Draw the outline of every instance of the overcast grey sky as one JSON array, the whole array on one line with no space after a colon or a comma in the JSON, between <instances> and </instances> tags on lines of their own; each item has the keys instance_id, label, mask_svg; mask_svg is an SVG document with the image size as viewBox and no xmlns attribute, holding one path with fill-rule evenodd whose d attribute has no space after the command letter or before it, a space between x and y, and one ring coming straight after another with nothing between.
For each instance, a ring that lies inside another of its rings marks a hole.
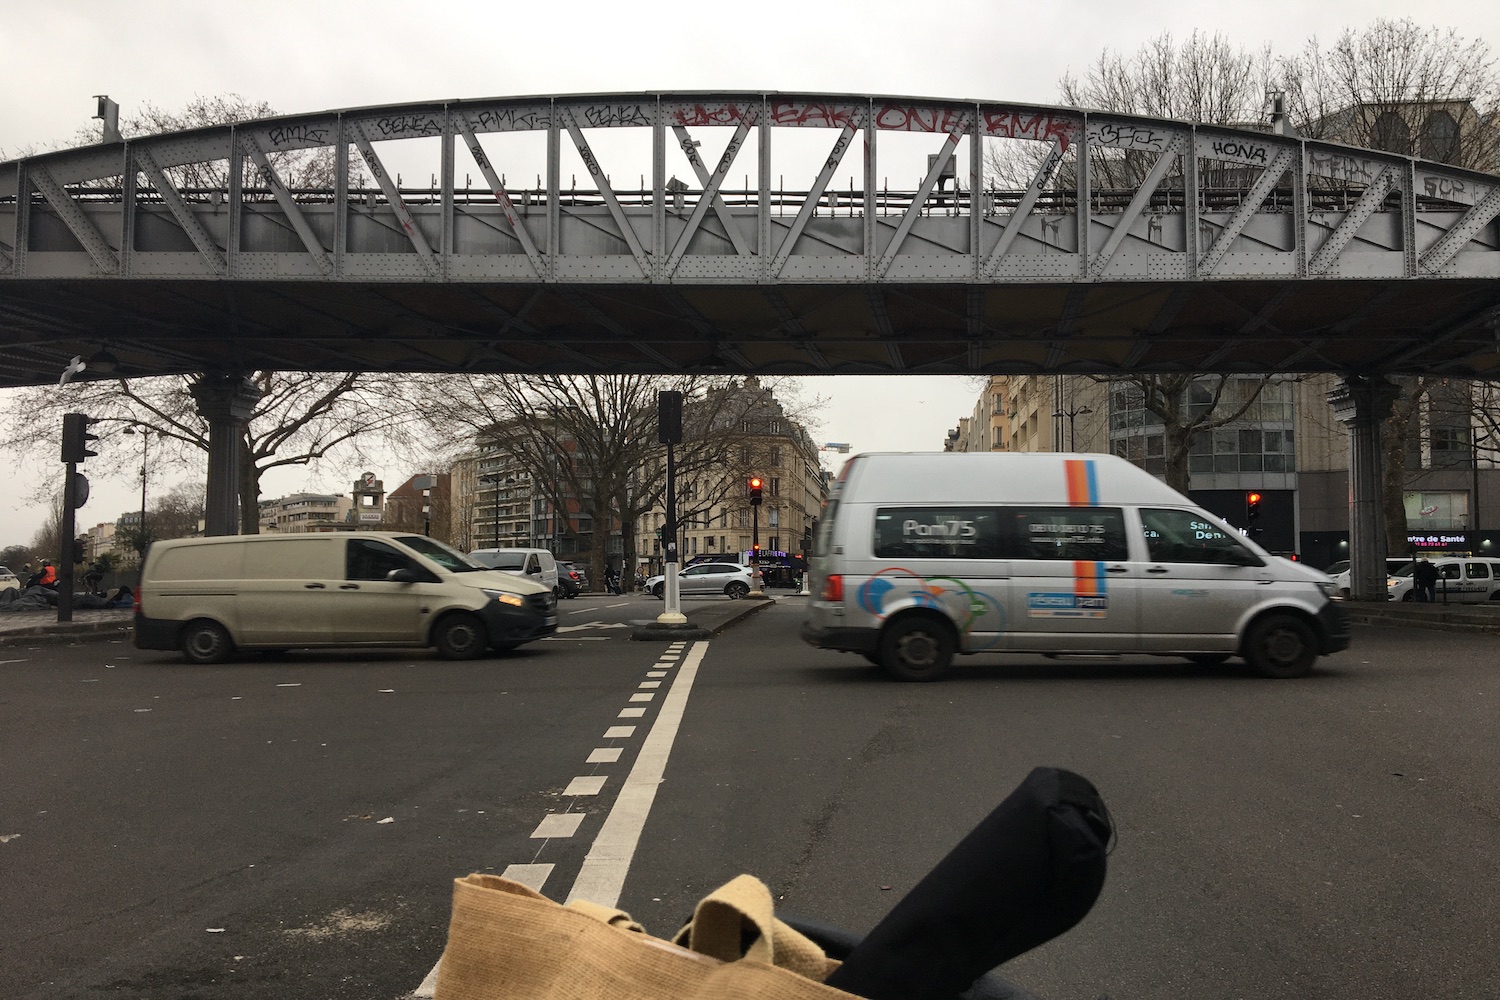
<instances>
[{"instance_id":1,"label":"overcast grey sky","mask_svg":"<svg viewBox=\"0 0 1500 1000\"><path fill-rule=\"evenodd\" d=\"M1492 0L1437 0L1419 5L1388 0L1230 3L1196 0L1052 0L1043 3L955 0L939 4L864 0L760 0L756 3L484 3L465 0L260 0L251 4L208 4L198 0L50 0L0 0L0 49L6 56L6 86L0 96L0 158L68 141L94 115L94 94L109 94L127 116L140 101L175 110L196 96L236 93L288 113L421 100L563 93L709 89L841 92L1052 103L1063 72L1081 73L1106 46L1129 53L1159 33L1221 32L1234 44L1272 46L1288 55L1312 35L1331 43L1344 27L1362 27L1379 17L1406 17L1500 44L1500 4ZM940 449L945 432L972 409L975 395L965 380L922 377L883 379L818 379L811 391L827 399L815 439L850 443L855 450ZM12 474L0 488L0 545L28 541L43 517L19 483L55 467L55 454L27 463L4 455ZM78 515L83 526L111 519L139 504L138 459L125 459L118 477L107 479L100 459L90 464L95 496ZM346 492L358 468L280 474L266 484L271 496L305 488ZM397 481L416 469L390 468L383 478ZM179 476L152 480L152 492L168 488Z\"/></svg>"}]
</instances>

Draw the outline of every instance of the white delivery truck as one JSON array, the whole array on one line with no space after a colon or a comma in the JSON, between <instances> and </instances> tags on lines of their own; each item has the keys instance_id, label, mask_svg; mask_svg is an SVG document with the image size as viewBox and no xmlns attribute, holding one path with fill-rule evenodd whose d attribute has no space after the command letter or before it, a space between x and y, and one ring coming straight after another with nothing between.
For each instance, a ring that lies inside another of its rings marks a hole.
<instances>
[{"instance_id":1,"label":"white delivery truck","mask_svg":"<svg viewBox=\"0 0 1500 1000\"><path fill-rule=\"evenodd\" d=\"M445 659L472 659L491 649L504 651L557 632L556 599L547 587L510 574L494 571L423 535L389 532L341 532L178 539L153 543L148 553L137 598L135 644L139 649L180 650L193 663L217 663L239 649L266 651L332 646L433 646Z\"/></svg>"},{"instance_id":2,"label":"white delivery truck","mask_svg":"<svg viewBox=\"0 0 1500 1000\"><path fill-rule=\"evenodd\" d=\"M955 653L1152 654L1218 664L1237 654L1268 677L1306 675L1317 656L1348 648L1349 620L1327 575L1268 552L1147 472L1115 456L1096 454L1020 453L869 453L847 461L819 521L810 562L812 601L802 637L815 647L859 653L901 680L932 680L949 673Z\"/></svg>"}]
</instances>

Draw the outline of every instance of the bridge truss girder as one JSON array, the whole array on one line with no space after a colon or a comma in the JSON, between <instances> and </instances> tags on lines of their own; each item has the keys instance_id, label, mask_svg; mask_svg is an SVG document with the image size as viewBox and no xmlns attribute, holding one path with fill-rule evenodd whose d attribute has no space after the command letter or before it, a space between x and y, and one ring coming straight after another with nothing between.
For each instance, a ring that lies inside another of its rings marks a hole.
<instances>
[{"instance_id":1,"label":"bridge truss girder","mask_svg":"<svg viewBox=\"0 0 1500 1000\"><path fill-rule=\"evenodd\" d=\"M72 356L108 348L126 375L244 367L390 370L863 372L1416 371L1489 376L1500 370L1500 177L1367 150L1255 132L1055 108L846 95L632 94L423 104L300 115L46 154L0 165L0 385L51 381ZM986 185L985 145L1002 140L1035 144L1035 178L1022 193ZM484 139L528 132L545 140L544 181L517 186ZM884 186L882 150L900 132L931 149L914 188ZM282 175L287 155L331 150L335 177L329 187L293 190ZM791 188L773 169L773 154L790 131L827 137ZM427 139L433 185L401 185L388 163L404 139ZM649 165L616 155L619 129L650 137ZM1100 165L1133 161L1132 187L1105 191ZM563 149L584 164L587 186L563 186ZM188 187L188 169L219 163L222 183ZM1233 192L1201 184L1207 167L1236 180ZM375 183L352 190L347 163L361 163ZM845 193L831 183L841 168L857 179ZM457 181L477 171L481 187Z\"/></svg>"}]
</instances>

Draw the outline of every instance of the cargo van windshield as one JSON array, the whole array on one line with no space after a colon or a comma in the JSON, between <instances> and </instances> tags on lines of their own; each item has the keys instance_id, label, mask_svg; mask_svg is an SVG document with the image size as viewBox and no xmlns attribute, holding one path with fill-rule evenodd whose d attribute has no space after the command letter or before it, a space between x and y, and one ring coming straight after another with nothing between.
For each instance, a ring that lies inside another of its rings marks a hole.
<instances>
[{"instance_id":1,"label":"cargo van windshield","mask_svg":"<svg viewBox=\"0 0 1500 1000\"><path fill-rule=\"evenodd\" d=\"M403 545L419 553L448 571L458 573L480 571L486 568L446 545L424 536L402 536L394 539Z\"/></svg>"}]
</instances>

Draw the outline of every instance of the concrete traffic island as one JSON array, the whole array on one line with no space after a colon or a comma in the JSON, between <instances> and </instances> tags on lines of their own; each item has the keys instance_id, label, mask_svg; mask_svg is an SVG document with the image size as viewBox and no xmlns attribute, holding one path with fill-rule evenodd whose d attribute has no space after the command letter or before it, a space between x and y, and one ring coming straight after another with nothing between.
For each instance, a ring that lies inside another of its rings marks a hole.
<instances>
[{"instance_id":1,"label":"concrete traffic island","mask_svg":"<svg viewBox=\"0 0 1500 1000\"><path fill-rule=\"evenodd\" d=\"M741 620L776 602L769 596L748 595L740 600L720 601L694 608L686 614L686 624L669 624L656 621L634 622L630 639L640 641L668 641L709 639Z\"/></svg>"}]
</instances>

